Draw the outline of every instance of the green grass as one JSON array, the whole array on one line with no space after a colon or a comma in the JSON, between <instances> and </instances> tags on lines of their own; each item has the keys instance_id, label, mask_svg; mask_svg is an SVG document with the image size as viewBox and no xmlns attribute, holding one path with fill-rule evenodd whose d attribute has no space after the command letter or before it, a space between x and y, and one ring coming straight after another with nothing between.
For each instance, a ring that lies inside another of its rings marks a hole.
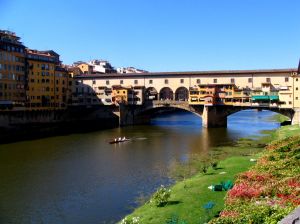
<instances>
[{"instance_id":1,"label":"green grass","mask_svg":"<svg viewBox=\"0 0 300 224\"><path fill-rule=\"evenodd\" d=\"M207 188L211 185L220 183L221 181L234 180L235 175L248 169L253 164L250 160L250 156L240 156L238 157L231 157L220 162L216 171L209 167L208 173L196 175L184 181L179 182L171 188L171 194L170 203L163 207L157 207L149 202L135 210L129 217L140 217L141 223L146 224L155 224L166 223L167 219L175 215L181 220L183 220L190 224L203 223L207 220L208 216L203 207L207 202L211 201L215 203L215 206L212 211L212 214L216 214L223 209L224 201L225 191L219 192L212 191ZM218 174L221 172L227 172L224 174Z\"/></svg>"},{"instance_id":2,"label":"green grass","mask_svg":"<svg viewBox=\"0 0 300 224\"><path fill-rule=\"evenodd\" d=\"M276 114L274 115L267 120L271 121L275 121L281 123L287 121L288 121L291 119L281 114Z\"/></svg>"},{"instance_id":3,"label":"green grass","mask_svg":"<svg viewBox=\"0 0 300 224\"><path fill-rule=\"evenodd\" d=\"M282 139L290 136L299 135L300 133L300 126L298 125L287 125L289 126L284 126L282 127L272 134L272 139L276 140L278 139Z\"/></svg>"}]
</instances>

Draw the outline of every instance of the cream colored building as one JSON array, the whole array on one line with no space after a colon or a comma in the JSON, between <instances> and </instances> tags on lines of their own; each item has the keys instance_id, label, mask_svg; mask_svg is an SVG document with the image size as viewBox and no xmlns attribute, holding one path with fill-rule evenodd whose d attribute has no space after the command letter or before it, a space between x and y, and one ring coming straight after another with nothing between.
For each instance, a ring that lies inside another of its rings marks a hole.
<instances>
[{"instance_id":1,"label":"cream colored building","mask_svg":"<svg viewBox=\"0 0 300 224\"><path fill-rule=\"evenodd\" d=\"M270 69L266 70L244 70L222 71L210 71L188 72L173 72L151 73L113 74L87 74L74 78L81 81L84 85L89 86L93 89L101 87L111 88L118 85L125 86L145 86L145 97L149 99L149 94L153 100L153 98L160 100L188 100L188 92L190 88L205 84L234 84L237 89L247 89L260 94L276 92L279 97L279 102L277 106L280 108L289 108L300 107L300 77L297 76L297 69ZM152 96L149 92L154 93Z\"/></svg>"}]
</instances>

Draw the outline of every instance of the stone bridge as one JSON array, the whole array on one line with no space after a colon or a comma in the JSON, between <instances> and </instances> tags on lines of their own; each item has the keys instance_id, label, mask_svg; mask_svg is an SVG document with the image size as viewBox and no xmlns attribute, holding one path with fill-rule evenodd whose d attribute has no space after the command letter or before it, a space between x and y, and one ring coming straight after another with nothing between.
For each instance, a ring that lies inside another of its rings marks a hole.
<instances>
[{"instance_id":1,"label":"stone bridge","mask_svg":"<svg viewBox=\"0 0 300 224\"><path fill-rule=\"evenodd\" d=\"M189 105L188 101L162 100L156 100L152 101L147 101L142 105L120 105L119 116L119 120L120 126L148 123L153 116L158 112L169 111L176 110L176 109L188 111L193 113L202 118L202 126L207 128L214 127L227 127L227 117L232 114L238 112L242 110L250 109L265 110L269 110L274 112L279 113L290 118L293 124L298 124L300 119L300 111L289 108L279 108L268 104L257 106L259 105L239 106L217 105Z\"/></svg>"}]
</instances>

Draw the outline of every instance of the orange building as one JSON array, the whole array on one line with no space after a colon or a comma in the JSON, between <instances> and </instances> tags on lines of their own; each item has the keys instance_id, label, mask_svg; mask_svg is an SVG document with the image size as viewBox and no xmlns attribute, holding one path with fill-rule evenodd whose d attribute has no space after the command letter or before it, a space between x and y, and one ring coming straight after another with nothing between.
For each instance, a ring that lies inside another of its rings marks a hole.
<instances>
[{"instance_id":1,"label":"orange building","mask_svg":"<svg viewBox=\"0 0 300 224\"><path fill-rule=\"evenodd\" d=\"M25 89L26 84L25 61L25 46L20 42L20 38L14 33L9 31L4 30L0 30L0 109L11 109L20 107L24 107L26 100Z\"/></svg>"},{"instance_id":2,"label":"orange building","mask_svg":"<svg viewBox=\"0 0 300 224\"><path fill-rule=\"evenodd\" d=\"M68 74L67 70L62 67L59 59L59 55L53 51L41 51L26 49L27 53L28 80L27 97L28 98L27 107L31 109L60 109L66 107L68 91Z\"/></svg>"}]
</instances>

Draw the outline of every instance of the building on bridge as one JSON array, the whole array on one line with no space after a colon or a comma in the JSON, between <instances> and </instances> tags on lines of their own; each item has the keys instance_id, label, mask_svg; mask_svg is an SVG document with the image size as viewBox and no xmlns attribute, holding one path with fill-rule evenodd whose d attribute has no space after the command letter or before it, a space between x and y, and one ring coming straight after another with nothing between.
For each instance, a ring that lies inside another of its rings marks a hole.
<instances>
[{"instance_id":1,"label":"building on bridge","mask_svg":"<svg viewBox=\"0 0 300 224\"><path fill-rule=\"evenodd\" d=\"M187 101L191 104L206 104L209 102L214 105L240 105L244 104L248 106L251 103L258 105L262 103L276 103L278 107L285 108L300 107L300 81L297 74L296 69L273 69L271 70L254 70L232 71L191 72L149 73L115 74L87 74L75 77L75 81L82 83L87 91L90 87L91 89L106 88L111 89L115 86L129 87L134 88L140 86L145 87L144 100L164 100Z\"/></svg>"},{"instance_id":2,"label":"building on bridge","mask_svg":"<svg viewBox=\"0 0 300 224\"><path fill-rule=\"evenodd\" d=\"M145 120L147 116L146 110L151 110L163 107L174 107L190 111L201 116L205 126L209 127L218 126L226 126L227 122L226 120L227 116L240 110L252 108L269 109L284 114L293 119L293 123L297 123L300 119L300 92L299 94L300 82L296 69L272 69L268 70L248 70L226 71L188 72L139 73L125 74L87 74L74 77L75 81L80 83L84 92L101 88L106 88L113 92L115 87L124 88L131 88L126 94L131 93L136 87L144 87L142 101L138 102L128 97L123 97L123 105L139 105L140 107L131 108L129 113L124 112L126 116L121 116L122 124L138 123L137 119L140 115ZM91 100L79 99L80 102L91 102ZM112 97L115 93L111 97L112 104L116 104L116 100ZM96 93L100 102L104 100ZM132 115L137 120L127 118ZM84 98L86 94L82 94L78 97ZM124 111L128 110L123 106Z\"/></svg>"}]
</instances>

